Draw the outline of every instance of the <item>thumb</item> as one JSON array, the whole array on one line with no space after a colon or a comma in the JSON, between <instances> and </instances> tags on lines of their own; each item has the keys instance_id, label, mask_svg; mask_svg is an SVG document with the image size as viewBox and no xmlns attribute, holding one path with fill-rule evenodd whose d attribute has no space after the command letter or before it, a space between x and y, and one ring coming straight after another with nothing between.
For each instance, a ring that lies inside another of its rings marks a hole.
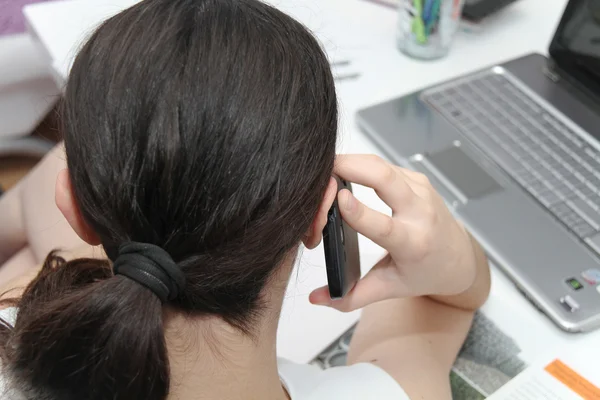
<instances>
[{"instance_id":1,"label":"thumb","mask_svg":"<svg viewBox=\"0 0 600 400\"><path fill-rule=\"evenodd\" d=\"M357 283L342 299L332 300L329 295L329 291L327 286L322 287L315 290L310 294L309 298L310 302L316 305L328 306L342 312L350 312L374 303L393 298L403 297L408 294L405 285L399 283L397 279L390 279L390 274L387 270L387 257L382 260Z\"/></svg>"}]
</instances>

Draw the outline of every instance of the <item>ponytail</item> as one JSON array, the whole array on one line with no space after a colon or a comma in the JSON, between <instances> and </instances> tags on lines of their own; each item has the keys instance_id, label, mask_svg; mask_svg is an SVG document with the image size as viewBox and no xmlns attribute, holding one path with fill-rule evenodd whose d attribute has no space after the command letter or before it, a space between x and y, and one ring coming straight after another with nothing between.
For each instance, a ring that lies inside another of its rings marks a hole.
<instances>
[{"instance_id":1,"label":"ponytail","mask_svg":"<svg viewBox=\"0 0 600 400\"><path fill-rule=\"evenodd\" d=\"M164 400L169 392L169 368L163 326L161 301L151 290L128 277L114 274L108 260L80 259L68 262L54 254L50 254L36 279L27 287L20 300L13 303L20 309L14 328L0 325L0 351L9 387L23 394L26 399L61 400Z\"/></svg>"}]
</instances>

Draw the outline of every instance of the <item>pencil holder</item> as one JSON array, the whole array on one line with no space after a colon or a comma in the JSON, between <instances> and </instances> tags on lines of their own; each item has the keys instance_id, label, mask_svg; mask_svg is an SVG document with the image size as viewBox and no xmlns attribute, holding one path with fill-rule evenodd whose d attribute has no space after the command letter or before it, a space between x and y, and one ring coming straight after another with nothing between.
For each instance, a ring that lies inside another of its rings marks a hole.
<instances>
[{"instance_id":1,"label":"pencil holder","mask_svg":"<svg viewBox=\"0 0 600 400\"><path fill-rule=\"evenodd\" d=\"M398 48L404 53L412 57L422 59L435 59L440 58L448 54L453 38L458 28L464 0L400 0L397 42Z\"/></svg>"}]
</instances>

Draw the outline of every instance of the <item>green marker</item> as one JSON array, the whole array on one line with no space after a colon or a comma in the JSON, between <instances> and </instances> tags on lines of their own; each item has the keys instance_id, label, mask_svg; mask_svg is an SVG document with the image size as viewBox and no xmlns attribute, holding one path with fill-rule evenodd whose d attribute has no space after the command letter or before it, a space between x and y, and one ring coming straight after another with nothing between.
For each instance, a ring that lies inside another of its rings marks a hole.
<instances>
[{"instance_id":1,"label":"green marker","mask_svg":"<svg viewBox=\"0 0 600 400\"><path fill-rule=\"evenodd\" d=\"M412 25L412 31L416 38L418 43L423 44L427 44L427 39L426 28L422 18L423 8L422 0L415 0L413 2L416 12Z\"/></svg>"}]
</instances>

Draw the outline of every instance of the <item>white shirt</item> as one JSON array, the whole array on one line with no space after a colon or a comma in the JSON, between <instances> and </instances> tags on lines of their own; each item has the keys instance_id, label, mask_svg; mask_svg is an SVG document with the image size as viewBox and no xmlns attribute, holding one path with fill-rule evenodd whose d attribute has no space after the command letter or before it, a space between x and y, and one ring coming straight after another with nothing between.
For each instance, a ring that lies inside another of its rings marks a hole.
<instances>
[{"instance_id":1,"label":"white shirt","mask_svg":"<svg viewBox=\"0 0 600 400\"><path fill-rule=\"evenodd\" d=\"M363 363L345 367L338 367L322 370L316 366L296 364L280 358L278 364L280 378L289 395L292 400L360 400L364 399L375 400L409 400L409 398L396 381L384 371L373 364ZM12 326L16 321L17 309L12 307L0 310L0 318ZM4 393L4 381L3 377L0 373L0 393L3 393L3 399L15 399L19 398L14 394Z\"/></svg>"}]
</instances>

